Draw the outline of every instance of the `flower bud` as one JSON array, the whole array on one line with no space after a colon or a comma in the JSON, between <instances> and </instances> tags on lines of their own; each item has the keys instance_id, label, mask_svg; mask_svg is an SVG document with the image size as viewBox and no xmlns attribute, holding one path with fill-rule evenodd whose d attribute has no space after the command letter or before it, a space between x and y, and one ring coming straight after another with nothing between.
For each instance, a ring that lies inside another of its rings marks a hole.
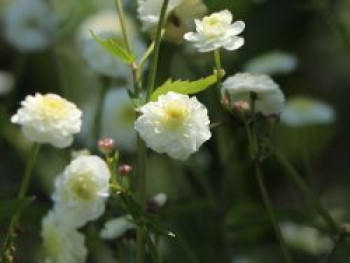
<instances>
[{"instance_id":1,"label":"flower bud","mask_svg":"<svg viewBox=\"0 0 350 263\"><path fill-rule=\"evenodd\" d=\"M118 167L118 171L121 176L128 176L132 173L133 169L130 165L124 164L123 164Z\"/></svg>"},{"instance_id":2,"label":"flower bud","mask_svg":"<svg viewBox=\"0 0 350 263\"><path fill-rule=\"evenodd\" d=\"M159 209L163 208L166 204L168 200L168 198L167 194L163 193L158 193L149 200L147 209L149 213L151 213L156 214L159 210Z\"/></svg>"},{"instance_id":3,"label":"flower bud","mask_svg":"<svg viewBox=\"0 0 350 263\"><path fill-rule=\"evenodd\" d=\"M113 139L109 138L103 138L98 141L98 147L100 151L104 154L108 155L113 153L116 149L115 141Z\"/></svg>"},{"instance_id":4,"label":"flower bud","mask_svg":"<svg viewBox=\"0 0 350 263\"><path fill-rule=\"evenodd\" d=\"M244 101L238 101L233 104L233 110L237 112L242 113L248 111L250 108L250 106L248 102Z\"/></svg>"}]
</instances>

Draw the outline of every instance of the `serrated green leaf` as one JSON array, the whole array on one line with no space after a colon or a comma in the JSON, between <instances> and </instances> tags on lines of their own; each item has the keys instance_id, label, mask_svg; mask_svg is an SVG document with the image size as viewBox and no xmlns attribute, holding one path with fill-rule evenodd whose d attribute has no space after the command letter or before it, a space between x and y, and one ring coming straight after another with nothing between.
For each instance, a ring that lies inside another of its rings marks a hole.
<instances>
[{"instance_id":1,"label":"serrated green leaf","mask_svg":"<svg viewBox=\"0 0 350 263\"><path fill-rule=\"evenodd\" d=\"M113 38L103 39L96 35L94 33L91 29L90 31L91 35L95 41L99 43L102 47L103 46L108 53L120 59L124 62L128 64L130 64L134 62L135 61L135 57L131 54L119 43L114 39Z\"/></svg>"},{"instance_id":2,"label":"serrated green leaf","mask_svg":"<svg viewBox=\"0 0 350 263\"><path fill-rule=\"evenodd\" d=\"M173 81L170 79L167 81L157 89L155 90L151 96L151 101L156 101L159 96L167 93L171 91L182 94L187 94L187 95L199 93L199 92L203 91L211 86L217 82L217 76L218 75L214 74L213 75L200 79L196 81L184 81L180 80L176 81Z\"/></svg>"}]
</instances>

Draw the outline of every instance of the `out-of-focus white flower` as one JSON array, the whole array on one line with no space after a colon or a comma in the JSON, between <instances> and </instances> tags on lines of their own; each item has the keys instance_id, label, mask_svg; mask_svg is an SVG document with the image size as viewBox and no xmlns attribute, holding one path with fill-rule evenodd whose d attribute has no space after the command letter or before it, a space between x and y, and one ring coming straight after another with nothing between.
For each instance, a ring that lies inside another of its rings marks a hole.
<instances>
[{"instance_id":1,"label":"out-of-focus white flower","mask_svg":"<svg viewBox=\"0 0 350 263\"><path fill-rule=\"evenodd\" d=\"M322 234L314 228L308 226L298 225L291 222L285 222L280 225L281 232L287 244L296 249L299 249L305 252L316 255L321 253L325 253L329 251L332 247L332 240Z\"/></svg>"},{"instance_id":2,"label":"out-of-focus white flower","mask_svg":"<svg viewBox=\"0 0 350 263\"><path fill-rule=\"evenodd\" d=\"M12 89L14 85L14 77L11 73L3 71L0 71L0 96L9 93Z\"/></svg>"},{"instance_id":3,"label":"out-of-focus white flower","mask_svg":"<svg viewBox=\"0 0 350 263\"><path fill-rule=\"evenodd\" d=\"M4 14L4 31L6 40L18 50L26 52L32 52L44 49L52 42L53 36L58 26L58 20L54 12L48 5L46 1L40 0L13 0Z\"/></svg>"},{"instance_id":4,"label":"out-of-focus white flower","mask_svg":"<svg viewBox=\"0 0 350 263\"><path fill-rule=\"evenodd\" d=\"M45 256L44 263L82 263L86 262L87 256L87 250L85 246L85 237L75 229L69 225L65 224L60 220L66 215L58 215L57 213L50 211L42 221L42 227L41 236L43 240L43 244L45 252Z\"/></svg>"},{"instance_id":5,"label":"out-of-focus white flower","mask_svg":"<svg viewBox=\"0 0 350 263\"><path fill-rule=\"evenodd\" d=\"M80 156L73 160L60 176L55 180L55 190L52 197L55 202L55 210L58 214L62 214L71 224L77 227L81 227L86 223L99 217L104 212L106 199L109 194L109 188L110 172L105 162L100 157L91 155L92 156Z\"/></svg>"},{"instance_id":6,"label":"out-of-focus white flower","mask_svg":"<svg viewBox=\"0 0 350 263\"><path fill-rule=\"evenodd\" d=\"M244 67L244 71L252 73L256 73L273 75L282 74L280 75L291 73L296 68L298 63L297 59L294 55L278 51L274 51L260 56L253 59L248 62Z\"/></svg>"},{"instance_id":7,"label":"out-of-focus white flower","mask_svg":"<svg viewBox=\"0 0 350 263\"><path fill-rule=\"evenodd\" d=\"M109 137L114 139L118 148L122 150L130 151L134 151L136 147L135 140L136 142L136 132L134 129L134 124L136 116L134 108L132 103L125 89L120 88L116 89L114 88L109 91L106 97L103 114L102 121L102 137Z\"/></svg>"},{"instance_id":8,"label":"out-of-focus white flower","mask_svg":"<svg viewBox=\"0 0 350 263\"><path fill-rule=\"evenodd\" d=\"M113 38L120 42L123 39L122 32L117 13L109 10L104 10L89 17L81 24L78 34L78 41L81 48L82 55L91 69L98 74L110 77L126 77L130 72L129 66L117 58L112 56L98 43L92 38L90 31L91 30L98 36L104 39ZM137 35L136 28L133 21L130 17L125 16L126 25L132 41L134 53L135 53L136 57L141 57L146 50L146 46Z\"/></svg>"},{"instance_id":9,"label":"out-of-focus white flower","mask_svg":"<svg viewBox=\"0 0 350 263\"><path fill-rule=\"evenodd\" d=\"M22 107L18 110L16 114L11 117L11 122L21 125L23 133L29 140L40 143L48 143L54 145L55 147L62 148L70 146L73 141L73 135L79 132L81 127L81 117L82 113L76 106L76 105L54 94L50 94L42 95L38 93L34 96L28 95L21 103Z\"/></svg>"},{"instance_id":10,"label":"out-of-focus white flower","mask_svg":"<svg viewBox=\"0 0 350 263\"><path fill-rule=\"evenodd\" d=\"M333 122L335 118L335 113L332 107L325 103L311 98L305 97L296 97L287 101L286 106L281 116L281 121L285 124L291 126L300 126L320 124L328 124Z\"/></svg>"},{"instance_id":11,"label":"out-of-focus white flower","mask_svg":"<svg viewBox=\"0 0 350 263\"><path fill-rule=\"evenodd\" d=\"M253 93L255 97L255 110L265 115L280 114L283 109L285 101L284 96L278 85L267 75L254 74L246 73L239 73L225 80L222 86L222 94L230 96L231 103L241 102L245 102L251 105L251 97Z\"/></svg>"},{"instance_id":12,"label":"out-of-focus white flower","mask_svg":"<svg viewBox=\"0 0 350 263\"><path fill-rule=\"evenodd\" d=\"M167 153L170 157L181 160L188 158L191 154L197 151L201 145L211 137L209 126L210 123L207 110L204 105L199 102L195 97L190 98L189 96L171 92L169 92L165 95L161 95L156 102L150 102L138 109L141 114L137 119L135 123L135 128L146 143L148 147L159 153Z\"/></svg>"},{"instance_id":13,"label":"out-of-focus white flower","mask_svg":"<svg viewBox=\"0 0 350 263\"><path fill-rule=\"evenodd\" d=\"M158 206L159 207L163 207L166 203L168 199L168 198L167 194L163 193L160 193L156 194L156 195L152 197L151 202L152 202Z\"/></svg>"},{"instance_id":14,"label":"out-of-focus white flower","mask_svg":"<svg viewBox=\"0 0 350 263\"><path fill-rule=\"evenodd\" d=\"M100 234L101 238L106 239L116 239L122 237L127 231L135 228L135 224L132 223L130 215L126 215L121 217L110 220L106 223L104 227L101 231Z\"/></svg>"},{"instance_id":15,"label":"out-of-focus white flower","mask_svg":"<svg viewBox=\"0 0 350 263\"><path fill-rule=\"evenodd\" d=\"M226 10L216 13L214 13L209 16L204 17L202 20L195 19L196 28L196 32L189 32L184 35L184 38L188 41L193 42L195 47L197 48L199 52L207 52L223 48L230 51L238 49L244 45L244 38L237 36L244 30L245 26L244 21L237 21L232 24L233 17L230 11Z\"/></svg>"},{"instance_id":16,"label":"out-of-focus white flower","mask_svg":"<svg viewBox=\"0 0 350 263\"><path fill-rule=\"evenodd\" d=\"M206 14L207 9L201 0L170 0L168 6L167 12L168 18L166 25L164 38L170 42L179 43L183 43L183 35L187 32L194 29L193 20L201 17ZM137 9L139 18L141 21L143 30L148 32L152 35L154 35L156 31L163 2L162 0L138 0L138 9Z\"/></svg>"}]
</instances>

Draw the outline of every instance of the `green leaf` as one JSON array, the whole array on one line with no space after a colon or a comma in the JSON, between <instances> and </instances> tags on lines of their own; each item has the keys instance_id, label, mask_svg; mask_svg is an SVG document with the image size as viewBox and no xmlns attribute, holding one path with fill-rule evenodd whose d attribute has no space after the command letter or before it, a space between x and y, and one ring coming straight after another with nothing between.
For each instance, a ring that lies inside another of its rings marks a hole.
<instances>
[{"instance_id":1,"label":"green leaf","mask_svg":"<svg viewBox=\"0 0 350 263\"><path fill-rule=\"evenodd\" d=\"M155 90L151 96L151 101L156 101L159 96L167 93L171 91L182 94L195 94L205 90L206 89L217 82L217 76L218 75L214 74L208 77L200 79L196 81L183 81L179 80L174 82L170 79L157 89Z\"/></svg>"},{"instance_id":2,"label":"green leaf","mask_svg":"<svg viewBox=\"0 0 350 263\"><path fill-rule=\"evenodd\" d=\"M96 35L94 33L91 29L90 31L91 35L96 42L97 42L102 46L103 46L108 53L120 59L124 62L128 64L130 64L134 62L135 61L135 57L131 54L119 43L114 39L112 38L108 38L107 40L103 39Z\"/></svg>"}]
</instances>

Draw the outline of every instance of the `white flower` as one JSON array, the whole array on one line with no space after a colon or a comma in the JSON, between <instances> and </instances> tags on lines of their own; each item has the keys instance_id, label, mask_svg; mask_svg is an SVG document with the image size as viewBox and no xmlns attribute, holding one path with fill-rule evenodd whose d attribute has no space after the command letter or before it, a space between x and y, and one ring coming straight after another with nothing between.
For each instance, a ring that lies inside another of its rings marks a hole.
<instances>
[{"instance_id":1,"label":"white flower","mask_svg":"<svg viewBox=\"0 0 350 263\"><path fill-rule=\"evenodd\" d=\"M18 110L16 114L11 117L11 122L21 125L24 135L31 141L42 143L48 143L60 148L69 147L73 141L73 135L79 132L81 127L81 111L72 103L54 94L50 94L42 95L38 93L34 96L28 95L21 103L22 107Z\"/></svg>"},{"instance_id":2,"label":"white flower","mask_svg":"<svg viewBox=\"0 0 350 263\"><path fill-rule=\"evenodd\" d=\"M280 225L282 234L287 244L296 249L299 249L309 253L315 255L328 252L332 247L332 241L328 237L323 235L318 231L314 228L308 226L298 225L291 222L285 222Z\"/></svg>"},{"instance_id":3,"label":"white flower","mask_svg":"<svg viewBox=\"0 0 350 263\"><path fill-rule=\"evenodd\" d=\"M136 142L136 132L134 129L134 124L136 116L134 108L129 96L124 88L112 88L108 93L106 97L103 114L102 121L102 137L106 137L113 138L116 142L117 147L122 150L130 151L134 151L136 147L135 140Z\"/></svg>"},{"instance_id":4,"label":"white flower","mask_svg":"<svg viewBox=\"0 0 350 263\"><path fill-rule=\"evenodd\" d=\"M273 75L282 74L280 75L291 73L297 67L298 61L294 55L282 52L276 51L262 55L251 60L244 66L244 71L252 73L256 73Z\"/></svg>"},{"instance_id":5,"label":"white flower","mask_svg":"<svg viewBox=\"0 0 350 263\"><path fill-rule=\"evenodd\" d=\"M319 124L328 124L333 122L335 118L335 113L332 107L325 103L311 98L303 97L296 97L287 101L286 107L282 113L281 117L281 121L285 124L291 126L299 126Z\"/></svg>"},{"instance_id":6,"label":"white flower","mask_svg":"<svg viewBox=\"0 0 350 263\"><path fill-rule=\"evenodd\" d=\"M42 227L41 236L43 240L43 244L45 252L45 256L44 263L82 263L86 262L87 258L87 250L85 246L85 237L75 229L69 225L63 223L61 219L65 215L58 215L51 211L45 217L42 222Z\"/></svg>"},{"instance_id":7,"label":"white flower","mask_svg":"<svg viewBox=\"0 0 350 263\"><path fill-rule=\"evenodd\" d=\"M167 194L163 193L160 193L156 194L156 195L152 197L151 202L152 202L158 206L159 207L163 207L166 203L168 199L168 198Z\"/></svg>"},{"instance_id":8,"label":"white flower","mask_svg":"<svg viewBox=\"0 0 350 263\"><path fill-rule=\"evenodd\" d=\"M110 77L127 77L130 72L129 66L110 54L98 43L91 37L90 30L91 30L98 36L104 39L107 39L112 37L119 41L123 40L122 32L117 13L113 11L107 10L95 14L87 18L80 27L78 34L78 40L81 50L83 58L85 59L88 65L95 73ZM126 26L130 35L136 57L141 57L146 50L145 45L137 35L134 23L128 16L125 16Z\"/></svg>"},{"instance_id":9,"label":"white flower","mask_svg":"<svg viewBox=\"0 0 350 263\"><path fill-rule=\"evenodd\" d=\"M196 28L196 32L189 32L184 35L184 37L187 41L194 42L194 46L198 49L199 52L207 52L215 50L221 48L232 51L237 49L243 46L244 42L244 38L236 36L244 30L245 26L244 21L237 21L232 24L233 18L231 11L225 10L217 13L214 13L209 16L204 17L202 21L197 19L195 20Z\"/></svg>"},{"instance_id":10,"label":"white flower","mask_svg":"<svg viewBox=\"0 0 350 263\"><path fill-rule=\"evenodd\" d=\"M222 94L230 96L231 103L242 102L247 102L251 107L251 96L253 93L255 97L256 95L255 106L256 112L259 112L265 115L280 114L283 109L285 101L284 96L278 85L267 75L261 75L246 73L239 73L225 80L222 86Z\"/></svg>"},{"instance_id":11,"label":"white flower","mask_svg":"<svg viewBox=\"0 0 350 263\"><path fill-rule=\"evenodd\" d=\"M168 18L165 29L165 34L164 38L170 42L179 43L183 43L183 34L193 29L193 20L197 18L201 18L206 13L207 9L201 0L170 0L168 6L167 12ZM141 21L142 25L142 31L148 31L152 35L154 35L156 31L163 2L162 0L138 0L138 16Z\"/></svg>"},{"instance_id":12,"label":"white flower","mask_svg":"<svg viewBox=\"0 0 350 263\"><path fill-rule=\"evenodd\" d=\"M209 126L210 123L207 110L204 105L199 102L195 97L191 98L185 95L170 92L165 95L161 95L156 102L150 102L138 109L141 114L135 122L135 128L146 143L148 147L159 153L166 153L173 158L183 160L189 157L193 153L197 151L201 145L211 137Z\"/></svg>"},{"instance_id":13,"label":"white flower","mask_svg":"<svg viewBox=\"0 0 350 263\"><path fill-rule=\"evenodd\" d=\"M47 48L52 41L53 36L58 26L58 20L55 14L44 0L13 0L4 14L4 29L5 37L9 43L19 50L21 51L30 52L41 50Z\"/></svg>"},{"instance_id":14,"label":"white flower","mask_svg":"<svg viewBox=\"0 0 350 263\"><path fill-rule=\"evenodd\" d=\"M11 73L4 71L0 71L0 95L3 95L9 93L12 89L14 85L14 77Z\"/></svg>"},{"instance_id":15,"label":"white flower","mask_svg":"<svg viewBox=\"0 0 350 263\"><path fill-rule=\"evenodd\" d=\"M122 237L127 231L135 228L135 224L132 223L130 215L126 215L121 217L110 220L106 223L103 229L101 230L100 235L102 239L116 239Z\"/></svg>"},{"instance_id":16,"label":"white flower","mask_svg":"<svg viewBox=\"0 0 350 263\"><path fill-rule=\"evenodd\" d=\"M65 216L66 220L72 222L70 223L79 228L89 221L94 220L104 213L106 199L109 194L109 188L110 172L105 162L99 156L79 156L73 160L60 176L55 180L55 190L52 197L55 202L55 210L56 212Z\"/></svg>"}]
</instances>

